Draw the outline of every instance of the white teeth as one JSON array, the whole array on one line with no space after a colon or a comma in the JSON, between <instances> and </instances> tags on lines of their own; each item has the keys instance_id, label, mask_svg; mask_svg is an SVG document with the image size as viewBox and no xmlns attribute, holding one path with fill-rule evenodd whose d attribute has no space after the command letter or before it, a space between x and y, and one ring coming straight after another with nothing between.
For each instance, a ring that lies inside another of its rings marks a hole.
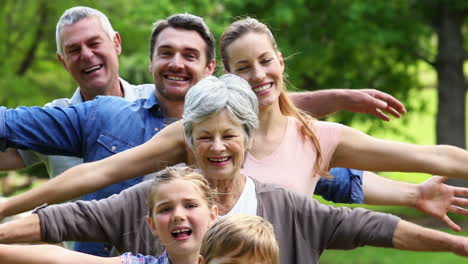
<instances>
[{"instance_id":1,"label":"white teeth","mask_svg":"<svg viewBox=\"0 0 468 264\"><path fill-rule=\"evenodd\" d=\"M272 83L268 83L270 84L266 84L259 87L254 88L253 91L255 92L259 92L269 89L272 85Z\"/></svg>"},{"instance_id":2,"label":"white teeth","mask_svg":"<svg viewBox=\"0 0 468 264\"><path fill-rule=\"evenodd\" d=\"M102 67L99 65L95 65L97 66L94 66L90 68L83 70L87 73L88 73L95 70L99 69Z\"/></svg>"},{"instance_id":3,"label":"white teeth","mask_svg":"<svg viewBox=\"0 0 468 264\"><path fill-rule=\"evenodd\" d=\"M187 229L179 229L181 230L176 230L171 233L177 234L183 232L188 232L191 230Z\"/></svg>"},{"instance_id":4,"label":"white teeth","mask_svg":"<svg viewBox=\"0 0 468 264\"><path fill-rule=\"evenodd\" d=\"M216 162L220 162L227 161L228 159L228 157L225 157L221 158L209 158L210 161Z\"/></svg>"},{"instance_id":5,"label":"white teeth","mask_svg":"<svg viewBox=\"0 0 468 264\"><path fill-rule=\"evenodd\" d=\"M169 80L182 81L184 80L184 78L175 76L169 76L167 77Z\"/></svg>"}]
</instances>

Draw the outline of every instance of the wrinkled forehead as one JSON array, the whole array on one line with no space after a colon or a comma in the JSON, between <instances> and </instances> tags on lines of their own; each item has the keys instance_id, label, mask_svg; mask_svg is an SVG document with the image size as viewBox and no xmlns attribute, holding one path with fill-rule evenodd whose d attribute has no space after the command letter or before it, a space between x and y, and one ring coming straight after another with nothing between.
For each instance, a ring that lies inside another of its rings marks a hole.
<instances>
[{"instance_id":1,"label":"wrinkled forehead","mask_svg":"<svg viewBox=\"0 0 468 264\"><path fill-rule=\"evenodd\" d=\"M85 41L89 39L100 38L110 40L109 36L107 35L98 18L93 16L89 16L91 17L86 17L81 19L73 24L68 24L63 26L60 32L60 36L62 43L63 47L79 42Z\"/></svg>"}]
</instances>

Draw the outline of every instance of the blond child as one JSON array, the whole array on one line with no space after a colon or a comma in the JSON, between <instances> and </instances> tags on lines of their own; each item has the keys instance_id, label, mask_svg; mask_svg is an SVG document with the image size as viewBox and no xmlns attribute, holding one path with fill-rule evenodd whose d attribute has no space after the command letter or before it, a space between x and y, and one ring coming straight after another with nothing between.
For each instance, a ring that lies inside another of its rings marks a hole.
<instances>
[{"instance_id":1,"label":"blond child","mask_svg":"<svg viewBox=\"0 0 468 264\"><path fill-rule=\"evenodd\" d=\"M153 235L158 236L162 244L165 245L166 251L158 257L127 253L117 257L106 258L80 253L56 246L50 245L23 246L19 245L0 245L0 264L53 264L57 263L76 264L193 264L199 263L199 253L201 241L209 226L217 216L217 208L214 201L215 191L210 188L207 181L202 175L190 168L181 168L169 167L156 177L149 191L148 205L149 213L147 221Z\"/></svg>"},{"instance_id":2,"label":"blond child","mask_svg":"<svg viewBox=\"0 0 468 264\"><path fill-rule=\"evenodd\" d=\"M201 256L201 263L206 264L240 264L245 263L260 264L279 264L279 248L274 234L273 227L270 223L261 217L257 216L243 215L231 215L222 218L214 223L205 235L200 252Z\"/></svg>"}]
</instances>

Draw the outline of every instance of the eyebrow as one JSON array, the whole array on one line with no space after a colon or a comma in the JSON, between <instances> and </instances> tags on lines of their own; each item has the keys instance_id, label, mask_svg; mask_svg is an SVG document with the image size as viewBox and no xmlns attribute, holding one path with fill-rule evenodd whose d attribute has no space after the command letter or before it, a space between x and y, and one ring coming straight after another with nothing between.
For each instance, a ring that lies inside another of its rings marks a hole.
<instances>
[{"instance_id":1,"label":"eyebrow","mask_svg":"<svg viewBox=\"0 0 468 264\"><path fill-rule=\"evenodd\" d=\"M194 197L191 197L187 198L183 198L182 201L185 202L197 202L201 200L199 199ZM157 208L161 206L168 205L166 204L170 204L174 201L170 200L168 201L163 201L159 203L156 203L155 206Z\"/></svg>"},{"instance_id":2,"label":"eyebrow","mask_svg":"<svg viewBox=\"0 0 468 264\"><path fill-rule=\"evenodd\" d=\"M85 42L96 41L94 40L101 39L101 36L97 35L93 36L85 40ZM70 48L80 45L77 43L71 43L67 44L64 44L64 49Z\"/></svg>"},{"instance_id":3,"label":"eyebrow","mask_svg":"<svg viewBox=\"0 0 468 264\"><path fill-rule=\"evenodd\" d=\"M184 50L182 51L188 51L198 53L198 54L201 53L198 49L194 48L186 47L182 49ZM162 45L158 47L157 50L164 49L176 49L171 45Z\"/></svg>"}]
</instances>

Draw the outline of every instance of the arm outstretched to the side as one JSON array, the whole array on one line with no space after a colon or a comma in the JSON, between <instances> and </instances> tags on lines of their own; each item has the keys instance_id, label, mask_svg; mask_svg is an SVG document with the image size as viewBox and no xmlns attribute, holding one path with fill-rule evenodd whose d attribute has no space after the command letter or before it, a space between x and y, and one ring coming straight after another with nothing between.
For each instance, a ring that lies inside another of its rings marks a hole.
<instances>
[{"instance_id":1,"label":"arm outstretched to the side","mask_svg":"<svg viewBox=\"0 0 468 264\"><path fill-rule=\"evenodd\" d=\"M57 203L72 199L95 191L112 184L128 179L140 176L157 171L165 167L186 161L187 157L182 126L182 122L176 122L164 129L147 142L139 146L95 162L85 163L70 169L46 183L26 192L11 198L5 202L0 204L0 218L20 213L34 208L45 203Z\"/></svg>"}]
</instances>

